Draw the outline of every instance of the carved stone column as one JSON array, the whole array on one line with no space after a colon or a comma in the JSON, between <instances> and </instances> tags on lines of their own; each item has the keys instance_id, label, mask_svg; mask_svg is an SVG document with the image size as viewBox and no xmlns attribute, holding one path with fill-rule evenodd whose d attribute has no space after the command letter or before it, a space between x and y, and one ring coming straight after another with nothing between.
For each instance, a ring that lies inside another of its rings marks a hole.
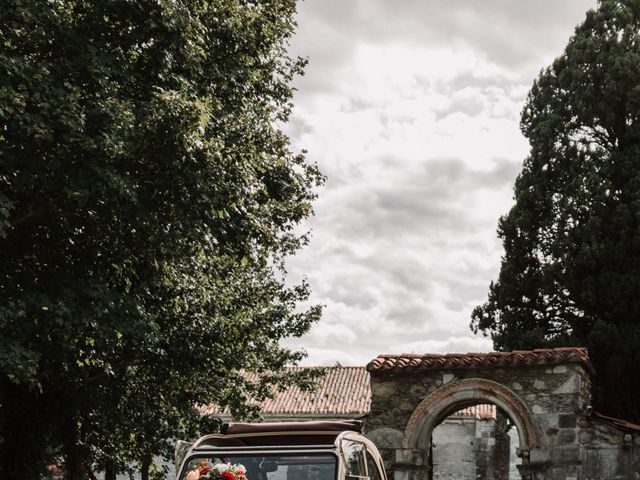
<instances>
[{"instance_id":1,"label":"carved stone column","mask_svg":"<svg viewBox=\"0 0 640 480\"><path fill-rule=\"evenodd\" d=\"M510 458L510 438L508 434L509 425L508 418L500 408L496 409L495 434L494 467L495 480L509 480Z\"/></svg>"},{"instance_id":2,"label":"carved stone column","mask_svg":"<svg viewBox=\"0 0 640 480\"><path fill-rule=\"evenodd\" d=\"M522 459L522 463L517 467L521 476L522 480L545 480L547 470L549 466L549 461L541 461L537 457L542 457L536 449L533 453L535 458L531 459L531 450L525 450L517 449L518 456Z\"/></svg>"},{"instance_id":3,"label":"carved stone column","mask_svg":"<svg viewBox=\"0 0 640 480\"><path fill-rule=\"evenodd\" d=\"M548 467L548 463L540 463L538 464L525 464L517 465L517 467L521 476L522 480L544 480L546 477L546 472Z\"/></svg>"},{"instance_id":4,"label":"carved stone column","mask_svg":"<svg viewBox=\"0 0 640 480\"><path fill-rule=\"evenodd\" d=\"M400 448L396 450L396 461L393 466L394 477L393 480L429 480L429 472L430 468L427 464L427 452L423 449L404 449Z\"/></svg>"}]
</instances>

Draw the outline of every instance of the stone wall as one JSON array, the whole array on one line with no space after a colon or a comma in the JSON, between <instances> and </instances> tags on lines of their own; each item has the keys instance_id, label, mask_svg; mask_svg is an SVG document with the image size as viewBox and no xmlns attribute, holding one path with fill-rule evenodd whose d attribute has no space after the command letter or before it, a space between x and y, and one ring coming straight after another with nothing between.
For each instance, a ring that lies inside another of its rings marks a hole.
<instances>
[{"instance_id":1,"label":"stone wall","mask_svg":"<svg viewBox=\"0 0 640 480\"><path fill-rule=\"evenodd\" d=\"M594 418L583 417L578 420L579 431L578 442L581 448L581 461L583 465L583 475L580 480L625 479L640 480L640 434L622 429Z\"/></svg>"},{"instance_id":2,"label":"stone wall","mask_svg":"<svg viewBox=\"0 0 640 480\"><path fill-rule=\"evenodd\" d=\"M518 428L520 462L519 471L523 479L576 480L640 479L640 442L638 436L585 416L589 412L591 367L584 349L558 349L525 352L457 355L391 356L379 357L368 365L371 376L372 402L366 422L367 430L382 452L387 468L394 480L429 480L432 475L428 460L430 439L435 427L452 412L472 404L492 403L498 406Z\"/></svg>"}]
</instances>

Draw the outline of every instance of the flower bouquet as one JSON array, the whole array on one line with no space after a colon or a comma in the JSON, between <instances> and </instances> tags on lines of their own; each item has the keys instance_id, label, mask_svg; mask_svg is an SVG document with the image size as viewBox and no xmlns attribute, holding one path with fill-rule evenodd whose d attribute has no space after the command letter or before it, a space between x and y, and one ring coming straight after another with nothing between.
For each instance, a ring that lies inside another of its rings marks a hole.
<instances>
[{"instance_id":1,"label":"flower bouquet","mask_svg":"<svg viewBox=\"0 0 640 480\"><path fill-rule=\"evenodd\" d=\"M188 474L185 480L247 480L245 475L246 469L243 465L227 463L223 464L216 464L212 467L203 459L198 466Z\"/></svg>"}]
</instances>

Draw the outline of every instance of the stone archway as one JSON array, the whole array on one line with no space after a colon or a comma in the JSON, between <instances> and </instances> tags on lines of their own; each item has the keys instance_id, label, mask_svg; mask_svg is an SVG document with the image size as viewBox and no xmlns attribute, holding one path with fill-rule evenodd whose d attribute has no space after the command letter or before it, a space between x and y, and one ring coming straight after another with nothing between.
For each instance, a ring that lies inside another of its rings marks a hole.
<instances>
[{"instance_id":1,"label":"stone archway","mask_svg":"<svg viewBox=\"0 0 640 480\"><path fill-rule=\"evenodd\" d=\"M444 417L462 408L480 403L493 403L514 423L518 432L522 464L518 466L522 478L526 480L580 478L583 452L577 438L581 431L581 414L590 402L590 376L593 372L585 348L563 348L545 350L437 355L382 355L370 362L367 368L371 376L372 404L366 423L367 429L378 442L386 465L395 480L427 480L432 468L427 460L431 433Z\"/></svg>"},{"instance_id":2,"label":"stone archway","mask_svg":"<svg viewBox=\"0 0 640 480\"><path fill-rule=\"evenodd\" d=\"M457 410L479 403L491 403L502 409L514 423L518 431L521 452L527 451L538 446L539 436L531 413L525 403L510 389L494 381L480 378L471 378L454 382L443 386L425 398L416 408L406 425L401 447L410 449L419 448L428 443L434 429L440 421Z\"/></svg>"}]
</instances>

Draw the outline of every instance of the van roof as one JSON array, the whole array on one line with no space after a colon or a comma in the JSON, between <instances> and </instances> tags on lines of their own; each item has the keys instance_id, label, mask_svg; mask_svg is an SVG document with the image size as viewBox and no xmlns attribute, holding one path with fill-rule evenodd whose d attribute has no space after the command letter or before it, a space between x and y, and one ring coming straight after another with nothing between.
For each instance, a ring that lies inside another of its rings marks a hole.
<instances>
[{"instance_id":1,"label":"van roof","mask_svg":"<svg viewBox=\"0 0 640 480\"><path fill-rule=\"evenodd\" d=\"M350 431L358 433L362 433L362 422L355 420L342 420L338 421L279 422L261 423L225 423L222 428L222 434L210 435L202 438L194 445L194 449L207 448L234 447L283 446L332 445L340 433Z\"/></svg>"}]
</instances>

